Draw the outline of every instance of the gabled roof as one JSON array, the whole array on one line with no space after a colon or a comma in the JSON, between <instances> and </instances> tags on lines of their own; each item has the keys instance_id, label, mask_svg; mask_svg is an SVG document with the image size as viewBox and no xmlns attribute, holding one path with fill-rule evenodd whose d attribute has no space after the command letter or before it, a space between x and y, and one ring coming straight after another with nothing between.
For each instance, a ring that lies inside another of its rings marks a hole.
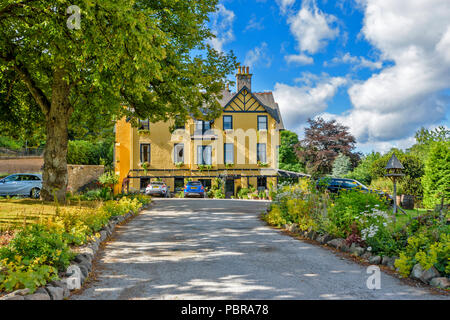
<instances>
[{"instance_id":1,"label":"gabled roof","mask_svg":"<svg viewBox=\"0 0 450 320\"><path fill-rule=\"evenodd\" d=\"M396 156L394 152L392 156L386 165L385 169L404 169L403 165L400 162Z\"/></svg>"},{"instance_id":2,"label":"gabled roof","mask_svg":"<svg viewBox=\"0 0 450 320\"><path fill-rule=\"evenodd\" d=\"M277 129L285 129L282 120L281 115L278 104L274 100L272 92L253 93L244 85L239 92L235 93L225 90L222 92L223 98L218 100L224 109L243 91L246 90L265 110L268 113L278 122Z\"/></svg>"}]
</instances>

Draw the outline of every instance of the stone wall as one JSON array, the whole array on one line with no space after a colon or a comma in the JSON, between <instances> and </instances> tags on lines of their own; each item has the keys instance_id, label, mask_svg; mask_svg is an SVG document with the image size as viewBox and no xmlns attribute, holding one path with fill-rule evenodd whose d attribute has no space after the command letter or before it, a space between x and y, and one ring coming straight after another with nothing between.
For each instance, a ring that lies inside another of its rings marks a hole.
<instances>
[{"instance_id":1,"label":"stone wall","mask_svg":"<svg viewBox=\"0 0 450 320\"><path fill-rule=\"evenodd\" d=\"M100 175L104 173L104 165L68 165L69 180L68 183L68 189L72 191L72 192L76 192L79 188L97 179Z\"/></svg>"},{"instance_id":2,"label":"stone wall","mask_svg":"<svg viewBox=\"0 0 450 320\"><path fill-rule=\"evenodd\" d=\"M68 187L72 192L76 192L81 187L97 179L100 175L104 173L104 165L68 165L68 166ZM42 173L42 169L44 161L42 157L22 157L24 158L6 159L0 159L0 175L7 175L15 173Z\"/></svg>"}]
</instances>

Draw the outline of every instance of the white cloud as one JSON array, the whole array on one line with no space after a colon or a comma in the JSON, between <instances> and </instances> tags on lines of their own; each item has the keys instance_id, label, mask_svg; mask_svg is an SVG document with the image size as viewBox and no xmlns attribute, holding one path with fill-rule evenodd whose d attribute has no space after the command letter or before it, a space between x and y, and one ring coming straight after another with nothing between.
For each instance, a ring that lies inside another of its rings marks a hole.
<instances>
[{"instance_id":1,"label":"white cloud","mask_svg":"<svg viewBox=\"0 0 450 320\"><path fill-rule=\"evenodd\" d=\"M262 42L260 46L258 46L253 49L248 51L245 58L244 65L248 66L253 67L256 65L264 67L270 67L272 60L267 51L268 46L266 42Z\"/></svg>"},{"instance_id":2,"label":"white cloud","mask_svg":"<svg viewBox=\"0 0 450 320\"><path fill-rule=\"evenodd\" d=\"M217 12L212 13L210 18L211 24L211 29L213 33L216 37L209 40L209 42L212 46L214 48L219 51L223 51L223 46L228 43L234 40L233 25L235 15L233 11L226 9L224 5L220 4L219 3Z\"/></svg>"},{"instance_id":3,"label":"white cloud","mask_svg":"<svg viewBox=\"0 0 450 320\"><path fill-rule=\"evenodd\" d=\"M322 48L326 46L328 40L336 38L339 33L339 29L331 27L331 25L338 20L332 15L326 14L319 10L314 0L303 0L301 8L298 13L289 17L288 22L292 33L298 42L298 48L300 52L306 52L313 54L317 52Z\"/></svg>"},{"instance_id":4,"label":"white cloud","mask_svg":"<svg viewBox=\"0 0 450 320\"><path fill-rule=\"evenodd\" d=\"M447 98L440 92L450 87L450 3L446 0L412 1L364 0L364 25L362 31L363 36L379 50L383 59L394 62L394 65L382 69L380 73L374 74L367 80L353 85L347 90L354 108L346 114L337 118L350 126L358 141L364 144L408 139L420 127L442 122L445 118L449 103Z\"/></svg>"},{"instance_id":5,"label":"white cloud","mask_svg":"<svg viewBox=\"0 0 450 320\"><path fill-rule=\"evenodd\" d=\"M355 56L353 56L349 53L348 52L344 55L342 55L338 57L334 57L331 61L331 63L325 62L324 61L324 66L328 66L342 63L346 64L350 64L352 65L352 69L355 69L368 68L372 70L377 69L381 69L383 65L383 61L373 61L369 60L364 57L360 56L359 57Z\"/></svg>"},{"instance_id":6,"label":"white cloud","mask_svg":"<svg viewBox=\"0 0 450 320\"><path fill-rule=\"evenodd\" d=\"M294 55L289 55L285 56L285 60L289 63L294 63L302 65L313 64L314 61L312 57L306 55L301 53L302 54Z\"/></svg>"},{"instance_id":7,"label":"white cloud","mask_svg":"<svg viewBox=\"0 0 450 320\"><path fill-rule=\"evenodd\" d=\"M276 0L277 4L279 5L280 9L283 14L286 13L287 10L290 9L295 2L295 0Z\"/></svg>"},{"instance_id":8,"label":"white cloud","mask_svg":"<svg viewBox=\"0 0 450 320\"><path fill-rule=\"evenodd\" d=\"M274 97L280 107L284 123L287 127L300 133L305 121L309 118L312 118L326 110L327 106L327 102L333 98L337 92L338 88L346 84L347 80L341 77L331 77L325 76L319 77L308 74L303 74L303 77L298 80L303 82L304 86L291 86L281 83L276 83L274 93Z\"/></svg>"},{"instance_id":9,"label":"white cloud","mask_svg":"<svg viewBox=\"0 0 450 320\"><path fill-rule=\"evenodd\" d=\"M244 32L251 30L259 30L259 31L264 29L264 23L263 25L264 18L257 19L257 18L254 14L251 19L249 21L245 29L244 28Z\"/></svg>"}]
</instances>

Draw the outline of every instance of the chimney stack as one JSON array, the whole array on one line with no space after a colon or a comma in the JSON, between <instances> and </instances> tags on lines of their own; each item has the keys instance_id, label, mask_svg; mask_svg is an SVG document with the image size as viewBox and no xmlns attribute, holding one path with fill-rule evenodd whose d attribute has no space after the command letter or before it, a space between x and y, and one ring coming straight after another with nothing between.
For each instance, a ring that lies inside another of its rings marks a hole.
<instances>
[{"instance_id":1,"label":"chimney stack","mask_svg":"<svg viewBox=\"0 0 450 320\"><path fill-rule=\"evenodd\" d=\"M237 87L237 92L239 92L244 86L247 87L248 90L251 91L251 80L252 74L249 73L249 67L247 66L248 67L242 66L244 67L239 66L238 71L237 75L236 73Z\"/></svg>"}]
</instances>

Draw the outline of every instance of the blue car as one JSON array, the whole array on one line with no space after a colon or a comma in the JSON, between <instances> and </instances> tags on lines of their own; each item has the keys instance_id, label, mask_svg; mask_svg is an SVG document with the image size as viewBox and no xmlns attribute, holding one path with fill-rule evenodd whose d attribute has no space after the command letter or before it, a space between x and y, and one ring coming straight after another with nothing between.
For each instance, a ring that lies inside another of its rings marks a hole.
<instances>
[{"instance_id":1,"label":"blue car","mask_svg":"<svg viewBox=\"0 0 450 320\"><path fill-rule=\"evenodd\" d=\"M12 174L0 180L0 196L29 196L36 199L40 199L40 191L42 188L42 176L39 174Z\"/></svg>"},{"instance_id":2,"label":"blue car","mask_svg":"<svg viewBox=\"0 0 450 320\"><path fill-rule=\"evenodd\" d=\"M194 196L205 197L205 189L200 181L189 181L186 185L184 189L184 197Z\"/></svg>"}]
</instances>

